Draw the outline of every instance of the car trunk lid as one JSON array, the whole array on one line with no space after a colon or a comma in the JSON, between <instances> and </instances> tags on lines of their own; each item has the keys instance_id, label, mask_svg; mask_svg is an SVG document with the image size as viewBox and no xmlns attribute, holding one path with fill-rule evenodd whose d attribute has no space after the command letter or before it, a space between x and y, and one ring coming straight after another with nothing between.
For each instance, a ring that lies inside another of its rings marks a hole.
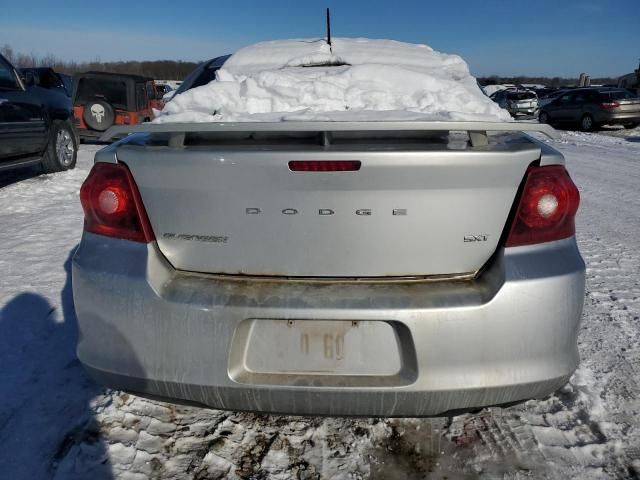
<instances>
[{"instance_id":1,"label":"car trunk lid","mask_svg":"<svg viewBox=\"0 0 640 480\"><path fill-rule=\"evenodd\" d=\"M298 132L284 134L255 133L188 135L185 147L174 148L151 141L118 147L117 158L128 165L138 186L161 252L176 269L203 273L309 277L404 277L472 274L480 269L496 250L516 194L528 165L540 158L540 147L518 135L518 141L492 143L474 148L456 136L431 136L422 132L335 132L330 142L318 140L318 135ZM291 171L290 162L309 162L341 161L360 162L360 169L350 171Z\"/></svg>"}]
</instances>

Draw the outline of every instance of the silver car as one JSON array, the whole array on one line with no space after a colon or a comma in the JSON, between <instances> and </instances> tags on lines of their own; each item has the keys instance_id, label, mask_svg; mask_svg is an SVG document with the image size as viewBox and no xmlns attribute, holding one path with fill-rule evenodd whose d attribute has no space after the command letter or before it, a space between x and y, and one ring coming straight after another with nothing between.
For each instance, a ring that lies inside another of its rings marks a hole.
<instances>
[{"instance_id":1,"label":"silver car","mask_svg":"<svg viewBox=\"0 0 640 480\"><path fill-rule=\"evenodd\" d=\"M576 244L574 220L580 197L560 153L522 133L485 134L487 130L553 130L546 125L466 122L283 122L271 124L170 124L129 127L129 131L142 131L96 153L96 163L80 191L85 215L84 235L73 259L73 291L80 331L78 357L96 380L120 389L218 408L300 414L392 416L426 416L544 397L566 383L578 364L577 336L583 303L585 267Z\"/></svg>"},{"instance_id":2,"label":"silver car","mask_svg":"<svg viewBox=\"0 0 640 480\"><path fill-rule=\"evenodd\" d=\"M494 94L489 97L502 108L506 110L514 117L525 115L530 116L534 115L538 108L538 99L536 93L530 90L510 89L505 89L494 93Z\"/></svg>"}]
</instances>

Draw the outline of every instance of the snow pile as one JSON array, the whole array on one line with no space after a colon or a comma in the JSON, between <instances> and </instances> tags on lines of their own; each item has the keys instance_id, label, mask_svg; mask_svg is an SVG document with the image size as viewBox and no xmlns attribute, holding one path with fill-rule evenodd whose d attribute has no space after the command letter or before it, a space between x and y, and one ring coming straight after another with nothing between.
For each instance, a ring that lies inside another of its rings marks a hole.
<instances>
[{"instance_id":1,"label":"snow pile","mask_svg":"<svg viewBox=\"0 0 640 480\"><path fill-rule=\"evenodd\" d=\"M331 49L324 39L306 39L263 42L241 49L231 57L217 73L216 80L176 96L166 105L155 123L176 122L248 121L315 120L432 120L509 121L510 116L483 94L462 58L434 51L429 46L382 40L337 38L333 40Z\"/></svg>"}]
</instances>

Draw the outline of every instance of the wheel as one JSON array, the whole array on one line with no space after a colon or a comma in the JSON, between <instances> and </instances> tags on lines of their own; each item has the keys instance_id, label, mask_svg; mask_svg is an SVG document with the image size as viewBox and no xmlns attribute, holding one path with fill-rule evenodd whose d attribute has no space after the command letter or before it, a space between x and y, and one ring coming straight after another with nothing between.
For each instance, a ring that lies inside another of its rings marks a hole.
<instances>
[{"instance_id":1,"label":"wheel","mask_svg":"<svg viewBox=\"0 0 640 480\"><path fill-rule=\"evenodd\" d=\"M624 127L626 129L633 129L639 126L640 126L640 122L636 122L636 123L625 124Z\"/></svg>"},{"instance_id":2,"label":"wheel","mask_svg":"<svg viewBox=\"0 0 640 480\"><path fill-rule=\"evenodd\" d=\"M86 103L83 110L83 118L87 126L94 130L100 131L104 131L113 125L115 118L115 112L113 107L106 101L99 99L94 99Z\"/></svg>"},{"instance_id":3,"label":"wheel","mask_svg":"<svg viewBox=\"0 0 640 480\"><path fill-rule=\"evenodd\" d=\"M538 117L539 123L544 124L549 124L549 116L545 111L541 111Z\"/></svg>"},{"instance_id":4,"label":"wheel","mask_svg":"<svg viewBox=\"0 0 640 480\"><path fill-rule=\"evenodd\" d=\"M50 173L73 169L76 163L78 146L77 139L69 122L65 122L57 120L52 123L49 134L49 140L42 161L42 167L45 173Z\"/></svg>"},{"instance_id":5,"label":"wheel","mask_svg":"<svg viewBox=\"0 0 640 480\"><path fill-rule=\"evenodd\" d=\"M581 130L586 132L593 131L595 128L595 123L593 119L590 114L585 114L582 118L580 124Z\"/></svg>"}]
</instances>

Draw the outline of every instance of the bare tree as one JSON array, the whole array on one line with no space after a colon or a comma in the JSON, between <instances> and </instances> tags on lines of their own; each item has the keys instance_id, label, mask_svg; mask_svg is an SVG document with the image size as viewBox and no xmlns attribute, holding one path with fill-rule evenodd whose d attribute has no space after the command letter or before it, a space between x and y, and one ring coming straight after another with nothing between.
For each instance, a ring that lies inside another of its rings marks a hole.
<instances>
[{"instance_id":1,"label":"bare tree","mask_svg":"<svg viewBox=\"0 0 640 480\"><path fill-rule=\"evenodd\" d=\"M0 48L0 52L9 62L13 63L15 59L15 55L13 50L11 46L9 44L5 44L4 46Z\"/></svg>"},{"instance_id":2,"label":"bare tree","mask_svg":"<svg viewBox=\"0 0 640 480\"><path fill-rule=\"evenodd\" d=\"M170 60L103 62L98 58L87 62L65 61L51 53L41 56L33 54L26 54L14 51L11 45L7 44L0 48L1 54L17 67L51 67L58 72L70 74L88 71L100 71L141 75L159 79L172 80L181 80L197 66L197 62L187 62Z\"/></svg>"}]
</instances>

